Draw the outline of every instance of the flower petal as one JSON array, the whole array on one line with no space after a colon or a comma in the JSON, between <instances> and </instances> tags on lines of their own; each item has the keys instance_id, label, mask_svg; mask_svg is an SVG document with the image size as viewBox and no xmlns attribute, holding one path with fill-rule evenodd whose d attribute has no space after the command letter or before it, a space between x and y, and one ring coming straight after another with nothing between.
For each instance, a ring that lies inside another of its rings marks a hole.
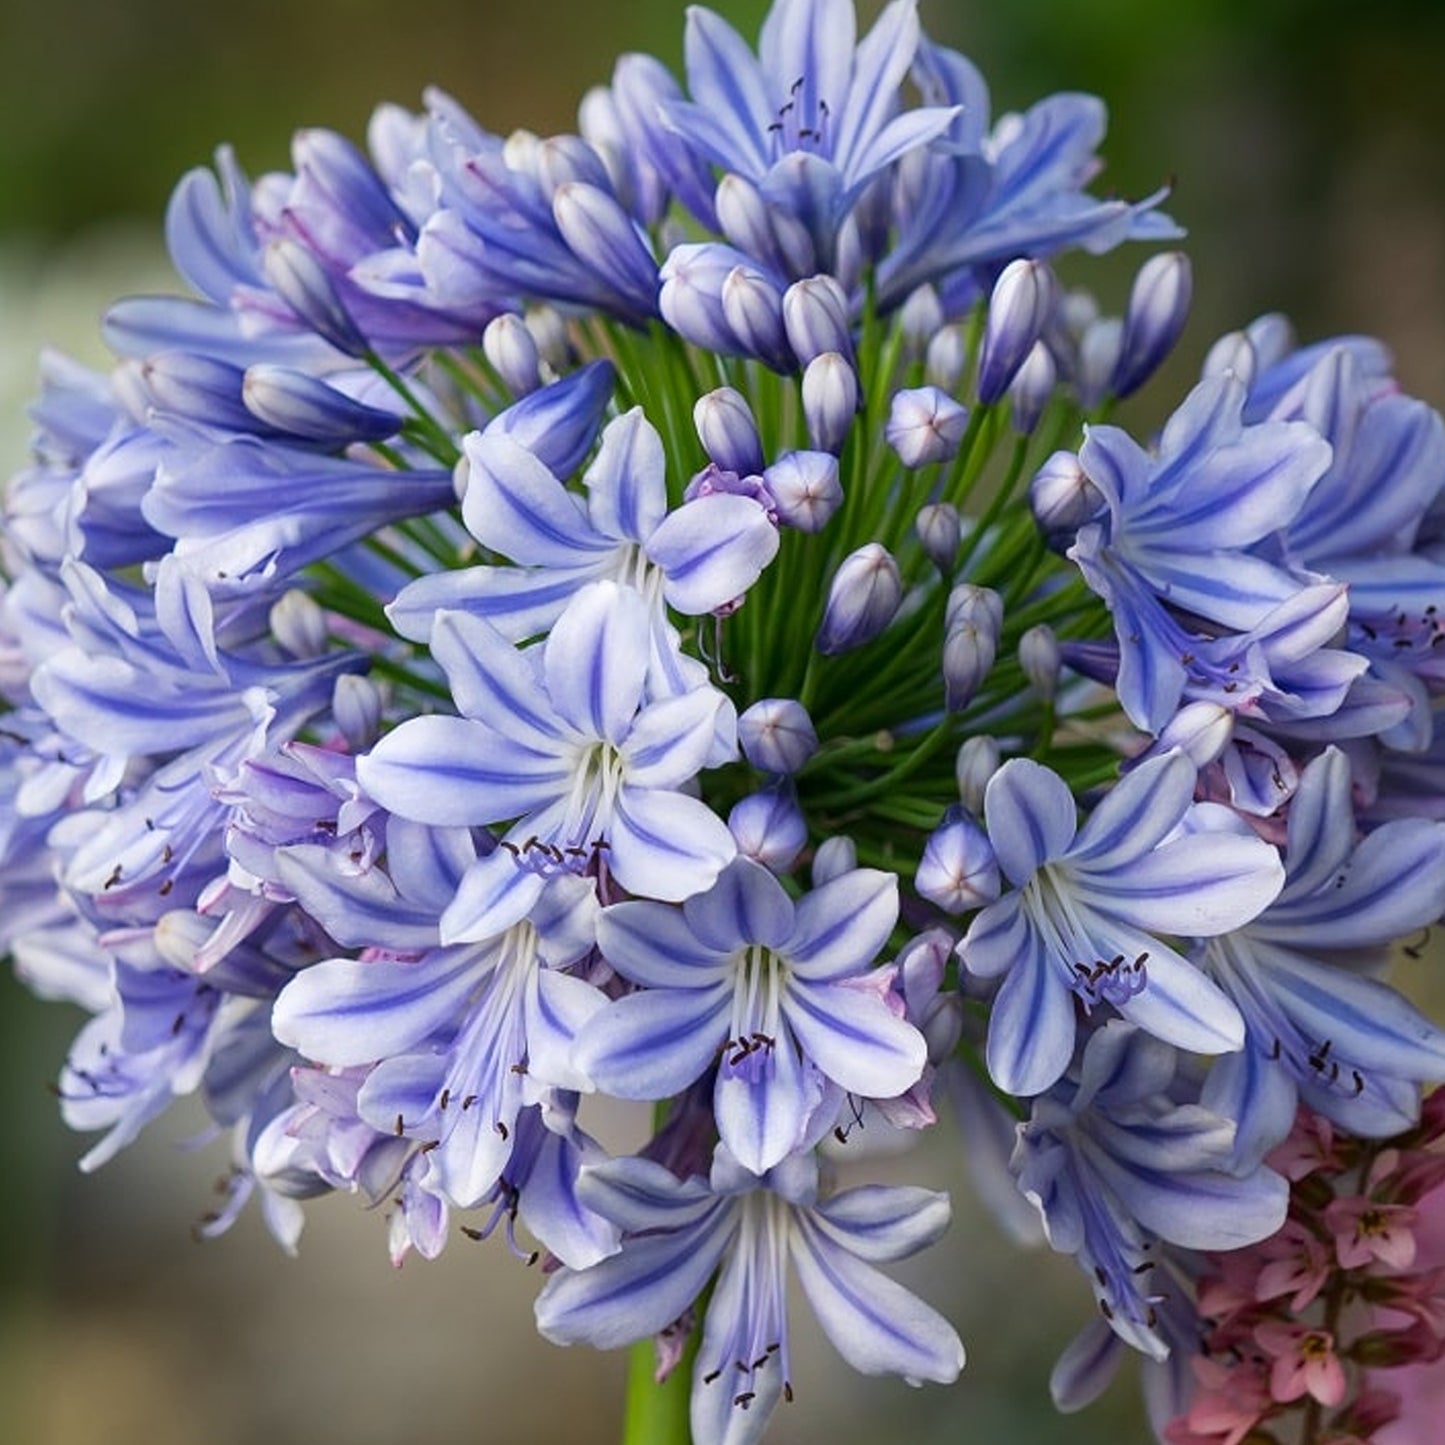
<instances>
[{"instance_id":1,"label":"flower petal","mask_svg":"<svg viewBox=\"0 0 1445 1445\"><path fill-rule=\"evenodd\" d=\"M964 1349L954 1329L939 1313L886 1276L840 1248L803 1214L791 1240L791 1254L803 1289L818 1320L834 1346L849 1364L864 1374L896 1373L911 1381L952 1382L964 1366Z\"/></svg>"},{"instance_id":2,"label":"flower petal","mask_svg":"<svg viewBox=\"0 0 1445 1445\"><path fill-rule=\"evenodd\" d=\"M727 1036L732 988L721 980L709 988L649 989L616 1000L589 1020L577 1042L577 1064L601 1091L626 1099L657 1100L674 1096L699 1077L712 1063Z\"/></svg>"}]
</instances>

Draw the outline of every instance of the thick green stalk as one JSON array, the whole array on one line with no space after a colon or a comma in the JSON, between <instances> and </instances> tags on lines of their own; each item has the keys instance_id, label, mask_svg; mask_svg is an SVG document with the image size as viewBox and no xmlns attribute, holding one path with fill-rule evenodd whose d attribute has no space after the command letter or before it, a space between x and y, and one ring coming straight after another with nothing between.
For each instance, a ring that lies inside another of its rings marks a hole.
<instances>
[{"instance_id":1,"label":"thick green stalk","mask_svg":"<svg viewBox=\"0 0 1445 1445\"><path fill-rule=\"evenodd\" d=\"M627 1392L624 1410L622 1445L690 1445L689 1403L693 1359L697 1349L698 1333L694 1331L682 1358L665 1381L658 1383L655 1377L656 1361L654 1340L649 1337L635 1343L629 1351Z\"/></svg>"}]
</instances>

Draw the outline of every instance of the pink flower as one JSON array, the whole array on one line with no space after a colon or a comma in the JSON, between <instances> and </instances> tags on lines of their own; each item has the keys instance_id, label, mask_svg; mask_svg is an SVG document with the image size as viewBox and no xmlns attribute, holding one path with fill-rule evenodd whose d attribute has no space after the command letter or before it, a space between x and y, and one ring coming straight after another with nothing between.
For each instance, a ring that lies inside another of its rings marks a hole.
<instances>
[{"instance_id":1,"label":"pink flower","mask_svg":"<svg viewBox=\"0 0 1445 1445\"><path fill-rule=\"evenodd\" d=\"M1263 1362L1256 1358L1243 1360L1228 1366L1214 1360L1197 1357L1190 1361L1199 1388L1187 1413L1166 1427L1165 1436L1171 1445L1239 1445L1270 1411L1272 1400L1262 1369Z\"/></svg>"},{"instance_id":2,"label":"pink flower","mask_svg":"<svg viewBox=\"0 0 1445 1445\"><path fill-rule=\"evenodd\" d=\"M1259 1248L1268 1258L1255 1281L1255 1298L1260 1301L1271 1300L1287 1294L1292 1295L1287 1305L1292 1312L1298 1313L1308 1307L1327 1283L1332 1269L1332 1259L1323 1241L1297 1219L1290 1219L1274 1237L1263 1242Z\"/></svg>"},{"instance_id":3,"label":"pink flower","mask_svg":"<svg viewBox=\"0 0 1445 1445\"><path fill-rule=\"evenodd\" d=\"M1318 1170L1337 1171L1343 1162L1336 1147L1334 1127L1328 1119L1301 1108L1291 1134L1268 1154L1266 1163L1294 1183Z\"/></svg>"},{"instance_id":4,"label":"pink flower","mask_svg":"<svg viewBox=\"0 0 1445 1445\"><path fill-rule=\"evenodd\" d=\"M1333 1406L1342 1403L1346 1393L1346 1379L1342 1365L1336 1353L1334 1337L1329 1331L1268 1319L1256 1327L1253 1336L1273 1361L1270 1373L1270 1391L1275 1402L1288 1403L1308 1394L1322 1405Z\"/></svg>"},{"instance_id":5,"label":"pink flower","mask_svg":"<svg viewBox=\"0 0 1445 1445\"><path fill-rule=\"evenodd\" d=\"M1325 1209L1324 1221L1333 1236L1339 1264L1343 1269L1360 1269L1377 1261L1395 1271L1407 1270L1415 1261L1416 1243L1413 1227L1418 1212L1402 1205L1379 1204L1369 1198L1338 1198Z\"/></svg>"}]
</instances>

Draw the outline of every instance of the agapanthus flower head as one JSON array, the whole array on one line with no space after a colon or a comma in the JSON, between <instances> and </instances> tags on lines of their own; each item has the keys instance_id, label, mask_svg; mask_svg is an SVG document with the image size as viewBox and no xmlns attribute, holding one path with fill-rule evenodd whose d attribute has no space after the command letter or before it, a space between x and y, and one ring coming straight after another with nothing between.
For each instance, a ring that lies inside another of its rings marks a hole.
<instances>
[{"instance_id":1,"label":"agapanthus flower head","mask_svg":"<svg viewBox=\"0 0 1445 1445\"><path fill-rule=\"evenodd\" d=\"M1445 914L1445 744L1433 721L1445 684L1445 425L1394 381L1383 346L1358 335L1303 346L1270 315L1208 347L1202 379L1147 445L1104 417L1149 382L1182 330L1193 279L1182 251L1145 259L1122 316L1054 280L1056 255L1178 236L1161 203L1093 197L1104 107L1069 93L993 121L986 82L966 58L923 37L914 0L892 0L860 41L852 0L776 0L754 48L711 10L688 12L684 78L632 55L582 101L577 135L491 134L442 92L375 112L363 147L323 129L298 134L289 170L250 183L229 151L179 183L165 233L187 296L131 298L108 313L109 371L45 360L33 461L8 487L0 530L0 940L27 986L89 1014L60 1073L61 1109L100 1166L185 1093L228 1140L224 1196L197 1232L221 1234L252 1201L283 1248L296 1248L310 1198L340 1190L389 1213L389 1256L437 1259L456 1230L544 1263L537 1322L550 1339L658 1348L659 1375L691 1373L691 1435L702 1445L748 1445L792 1392L787 1277L854 1368L946 1383L964 1360L951 1326L873 1266L929 1245L949 1220L947 1200L919 1187L832 1182L905 1150L955 1104L973 1186L1010 1236L1073 1256L1099 1309L1053 1370L1055 1401L1080 1407L1137 1351L1155 1432L1186 1445L1234 1445L1292 1415L1352 1441L1383 1429L1395 1381L1445 1355L1437 1197L1445 1034L1383 980L1389 950ZM638 1103L638 1153L614 1158L588 1130L596 1098Z\"/></svg>"}]
</instances>

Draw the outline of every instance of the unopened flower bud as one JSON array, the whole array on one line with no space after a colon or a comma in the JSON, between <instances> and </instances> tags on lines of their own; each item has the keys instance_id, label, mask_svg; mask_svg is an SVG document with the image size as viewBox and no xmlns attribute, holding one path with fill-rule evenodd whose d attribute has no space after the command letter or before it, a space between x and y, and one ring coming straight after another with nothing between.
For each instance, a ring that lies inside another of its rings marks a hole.
<instances>
[{"instance_id":1,"label":"unopened flower bud","mask_svg":"<svg viewBox=\"0 0 1445 1445\"><path fill-rule=\"evenodd\" d=\"M693 414L696 431L709 458L720 468L743 475L761 475L765 466L760 436L752 412L743 396L732 387L722 387L703 395L695 404Z\"/></svg>"},{"instance_id":2,"label":"unopened flower bud","mask_svg":"<svg viewBox=\"0 0 1445 1445\"><path fill-rule=\"evenodd\" d=\"M909 294L899 312L899 321L910 355L923 356L934 335L944 326L945 317L938 293L932 285L926 284L916 288Z\"/></svg>"},{"instance_id":3,"label":"unopened flower bud","mask_svg":"<svg viewBox=\"0 0 1445 1445\"><path fill-rule=\"evenodd\" d=\"M771 282L759 272L742 266L734 266L724 279L721 290L722 312L738 347L747 354L758 358L777 372L786 372L792 370L792 352L788 346L782 318L782 298Z\"/></svg>"},{"instance_id":4,"label":"unopened flower bud","mask_svg":"<svg viewBox=\"0 0 1445 1445\"><path fill-rule=\"evenodd\" d=\"M745 757L756 768L765 772L791 775L797 772L816 752L819 744L816 731L806 710L800 702L786 698L762 699L746 709L738 718L738 738Z\"/></svg>"},{"instance_id":5,"label":"unopened flower bud","mask_svg":"<svg viewBox=\"0 0 1445 1445\"><path fill-rule=\"evenodd\" d=\"M956 559L962 533L961 519L957 508L948 503L928 504L920 509L915 520L915 529L925 553L944 576L951 572Z\"/></svg>"},{"instance_id":6,"label":"unopened flower bud","mask_svg":"<svg viewBox=\"0 0 1445 1445\"><path fill-rule=\"evenodd\" d=\"M1031 349L1010 385L1011 415L1013 430L1026 437L1033 433L1057 383L1057 368L1051 352L1043 341L1037 341Z\"/></svg>"},{"instance_id":7,"label":"unopened flower bud","mask_svg":"<svg viewBox=\"0 0 1445 1445\"><path fill-rule=\"evenodd\" d=\"M1138 389L1158 368L1178 340L1187 318L1192 296L1192 272L1187 255L1178 251L1158 254L1145 262L1136 276L1126 313L1120 354L1113 373L1112 390L1115 396L1126 397Z\"/></svg>"},{"instance_id":8,"label":"unopened flower bud","mask_svg":"<svg viewBox=\"0 0 1445 1445\"><path fill-rule=\"evenodd\" d=\"M825 352L808 363L802 377L802 402L809 437L815 448L837 454L841 451L856 413L859 399L858 381L853 367L844 356L836 352Z\"/></svg>"},{"instance_id":9,"label":"unopened flower bud","mask_svg":"<svg viewBox=\"0 0 1445 1445\"><path fill-rule=\"evenodd\" d=\"M206 425L220 426L233 431L255 431L254 419L242 402L243 374L240 368L228 362L184 352L167 351L154 354L143 361L129 363L126 368L146 396L143 413L151 408Z\"/></svg>"},{"instance_id":10,"label":"unopened flower bud","mask_svg":"<svg viewBox=\"0 0 1445 1445\"><path fill-rule=\"evenodd\" d=\"M506 313L494 318L484 329L482 340L484 354L514 397L526 396L541 386L539 350L536 341L525 322L516 314Z\"/></svg>"},{"instance_id":11,"label":"unopened flower bud","mask_svg":"<svg viewBox=\"0 0 1445 1445\"><path fill-rule=\"evenodd\" d=\"M951 914L959 914L985 906L998 898L1001 890L999 867L992 846L984 829L961 809L951 810L948 820L930 836L915 875L915 886L919 894Z\"/></svg>"},{"instance_id":12,"label":"unopened flower bud","mask_svg":"<svg viewBox=\"0 0 1445 1445\"><path fill-rule=\"evenodd\" d=\"M654 313L658 284L658 267L644 232L610 192L599 161L597 183L570 181L557 187L552 199L552 210L558 229L570 250L601 277L643 317Z\"/></svg>"},{"instance_id":13,"label":"unopened flower bud","mask_svg":"<svg viewBox=\"0 0 1445 1445\"><path fill-rule=\"evenodd\" d=\"M328 630L325 613L315 600L299 589L293 588L284 593L271 608L269 618L271 630L278 644L295 659L317 659L326 651Z\"/></svg>"},{"instance_id":14,"label":"unopened flower bud","mask_svg":"<svg viewBox=\"0 0 1445 1445\"><path fill-rule=\"evenodd\" d=\"M776 873L784 872L791 866L808 841L807 825L791 781L784 780L740 800L729 812L728 824L741 854L751 858Z\"/></svg>"},{"instance_id":15,"label":"unopened flower bud","mask_svg":"<svg viewBox=\"0 0 1445 1445\"><path fill-rule=\"evenodd\" d=\"M967 356L967 343L963 328L956 324L949 324L936 331L928 343L925 360L925 379L929 383L951 392L957 387L962 377Z\"/></svg>"},{"instance_id":16,"label":"unopened flower bud","mask_svg":"<svg viewBox=\"0 0 1445 1445\"><path fill-rule=\"evenodd\" d=\"M1245 332L1235 331L1224 335L1214 342L1207 353L1201 371L1201 377L1206 378L1234 374L1247 389L1251 386L1257 371L1257 358L1253 344Z\"/></svg>"},{"instance_id":17,"label":"unopened flower bud","mask_svg":"<svg viewBox=\"0 0 1445 1445\"><path fill-rule=\"evenodd\" d=\"M336 680L333 692L332 710L336 723L352 752L361 753L373 746L380 734L383 707L381 694L375 683L368 678L357 674L344 674Z\"/></svg>"},{"instance_id":18,"label":"unopened flower bud","mask_svg":"<svg viewBox=\"0 0 1445 1445\"><path fill-rule=\"evenodd\" d=\"M788 275L804 275L816 270L816 254L806 227L784 210L769 206L755 186L740 175L730 172L718 184L714 198L719 230L738 251L767 263L775 270Z\"/></svg>"},{"instance_id":19,"label":"unopened flower bud","mask_svg":"<svg viewBox=\"0 0 1445 1445\"><path fill-rule=\"evenodd\" d=\"M251 366L245 373L241 395L247 410L257 419L276 430L303 440L339 446L355 441L380 441L397 433L403 419L394 412L357 402L316 376L279 365L262 363Z\"/></svg>"},{"instance_id":20,"label":"unopened flower bud","mask_svg":"<svg viewBox=\"0 0 1445 1445\"><path fill-rule=\"evenodd\" d=\"M604 188L610 186L610 178L600 153L578 135L559 135L536 141L531 167L541 188L548 194L554 194L567 184L578 183Z\"/></svg>"},{"instance_id":21,"label":"unopened flower bud","mask_svg":"<svg viewBox=\"0 0 1445 1445\"><path fill-rule=\"evenodd\" d=\"M1057 692L1062 662L1059 644L1053 629L1046 624L1038 624L1026 630L1018 641L1018 660L1026 678L1045 701L1052 701Z\"/></svg>"},{"instance_id":22,"label":"unopened flower bud","mask_svg":"<svg viewBox=\"0 0 1445 1445\"><path fill-rule=\"evenodd\" d=\"M903 590L898 566L887 550L878 543L869 543L855 551L841 562L832 580L822 622L815 640L816 649L824 655L834 655L869 643L882 633L895 616L902 601Z\"/></svg>"},{"instance_id":23,"label":"unopened flower bud","mask_svg":"<svg viewBox=\"0 0 1445 1445\"><path fill-rule=\"evenodd\" d=\"M723 355L738 355L739 346L722 306L721 293L724 280L735 264L735 251L715 243L688 243L672 248L661 268L658 307L665 321L684 338L705 349Z\"/></svg>"},{"instance_id":24,"label":"unopened flower bud","mask_svg":"<svg viewBox=\"0 0 1445 1445\"><path fill-rule=\"evenodd\" d=\"M950 628L944 642L942 664L946 710L959 712L971 701L991 670L996 658L998 634L985 615L967 619Z\"/></svg>"},{"instance_id":25,"label":"unopened flower bud","mask_svg":"<svg viewBox=\"0 0 1445 1445\"><path fill-rule=\"evenodd\" d=\"M524 317L524 322L536 345L540 361L555 371L562 371L568 363L572 351L566 321L554 306L540 305L528 309Z\"/></svg>"},{"instance_id":26,"label":"unopened flower bud","mask_svg":"<svg viewBox=\"0 0 1445 1445\"><path fill-rule=\"evenodd\" d=\"M1261 368L1267 368L1276 364L1296 349L1297 339L1293 325L1283 313L1272 312L1263 314L1248 325L1246 334L1252 345Z\"/></svg>"},{"instance_id":27,"label":"unopened flower bud","mask_svg":"<svg viewBox=\"0 0 1445 1445\"><path fill-rule=\"evenodd\" d=\"M955 765L955 777L962 805L975 815L981 815L985 790L989 781L1001 766L1001 753L997 742L990 734L977 734L966 739L959 747Z\"/></svg>"},{"instance_id":28,"label":"unopened flower bud","mask_svg":"<svg viewBox=\"0 0 1445 1445\"><path fill-rule=\"evenodd\" d=\"M1097 516L1105 501L1097 487L1084 471L1076 454L1060 450L1047 458L1031 482L1029 492L1031 509L1041 530L1048 536L1070 535Z\"/></svg>"},{"instance_id":29,"label":"unopened flower bud","mask_svg":"<svg viewBox=\"0 0 1445 1445\"><path fill-rule=\"evenodd\" d=\"M263 270L270 285L303 322L334 347L350 356L363 357L372 349L338 295L332 279L316 256L298 242L282 237L267 244L262 255Z\"/></svg>"},{"instance_id":30,"label":"unopened flower bud","mask_svg":"<svg viewBox=\"0 0 1445 1445\"><path fill-rule=\"evenodd\" d=\"M851 838L844 835L837 835L824 840L815 850L811 870L811 880L814 888L820 888L837 877L854 870L857 865L856 846Z\"/></svg>"},{"instance_id":31,"label":"unopened flower bud","mask_svg":"<svg viewBox=\"0 0 1445 1445\"><path fill-rule=\"evenodd\" d=\"M900 390L894 394L885 431L886 440L906 467L916 467L948 460L955 456L967 425L968 415L966 408L938 388L927 386L921 388Z\"/></svg>"},{"instance_id":32,"label":"unopened flower bud","mask_svg":"<svg viewBox=\"0 0 1445 1445\"><path fill-rule=\"evenodd\" d=\"M555 383L539 388L497 415L486 430L496 429L537 457L555 476L566 477L576 470L593 445L613 389L615 373L610 361L593 361Z\"/></svg>"},{"instance_id":33,"label":"unopened flower bud","mask_svg":"<svg viewBox=\"0 0 1445 1445\"><path fill-rule=\"evenodd\" d=\"M977 391L981 403L991 404L1003 396L1022 363L1042 333L1056 298L1056 284L1048 267L1041 261L1020 259L1008 264L999 276L990 299L980 356Z\"/></svg>"},{"instance_id":34,"label":"unopened flower bud","mask_svg":"<svg viewBox=\"0 0 1445 1445\"><path fill-rule=\"evenodd\" d=\"M787 337L799 364L805 367L817 357L828 351L852 358L853 344L847 296L837 281L830 275L818 275L795 282L784 292L782 307Z\"/></svg>"},{"instance_id":35,"label":"unopened flower bud","mask_svg":"<svg viewBox=\"0 0 1445 1445\"><path fill-rule=\"evenodd\" d=\"M1001 629L1003 618L1003 600L995 590L967 582L960 582L951 589L946 605L945 616L945 632L968 623L983 623L997 636Z\"/></svg>"},{"instance_id":36,"label":"unopened flower bud","mask_svg":"<svg viewBox=\"0 0 1445 1445\"><path fill-rule=\"evenodd\" d=\"M803 532L818 532L825 526L843 500L837 458L829 452L809 451L787 452L764 470L763 476L769 492L774 499L779 522Z\"/></svg>"},{"instance_id":37,"label":"unopened flower bud","mask_svg":"<svg viewBox=\"0 0 1445 1445\"><path fill-rule=\"evenodd\" d=\"M1094 410L1108 397L1122 345L1123 323L1119 318L1107 317L1093 322L1084 331L1080 341L1075 385L1080 405L1086 410Z\"/></svg>"}]
</instances>

